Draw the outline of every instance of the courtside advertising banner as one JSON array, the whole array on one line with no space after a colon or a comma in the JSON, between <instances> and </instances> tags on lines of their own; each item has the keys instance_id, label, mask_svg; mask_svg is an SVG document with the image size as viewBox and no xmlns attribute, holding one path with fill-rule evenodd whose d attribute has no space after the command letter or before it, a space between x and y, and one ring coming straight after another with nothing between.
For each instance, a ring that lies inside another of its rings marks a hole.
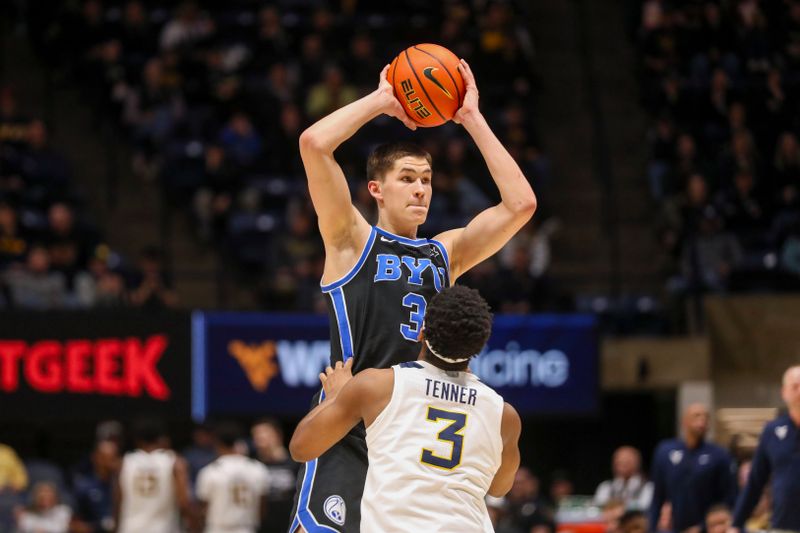
<instances>
[{"instance_id":1,"label":"courtside advertising banner","mask_svg":"<svg viewBox=\"0 0 800 533\"><path fill-rule=\"evenodd\" d=\"M174 312L95 311L91 312L0 313L0 419L47 419L126 418L140 414L155 414L165 417L184 418L190 413L191 358L189 313Z\"/></svg>"},{"instance_id":2,"label":"courtside advertising banner","mask_svg":"<svg viewBox=\"0 0 800 533\"><path fill-rule=\"evenodd\" d=\"M308 411L312 397L320 388L319 375L329 363L329 324L326 316L284 315L249 313L195 312L192 318L193 370L193 415L198 420L216 414L273 414L300 415ZM535 316L497 316L489 343L479 357L473 361L471 368L486 384L494 388L523 414L584 414L593 412L597 406L598 384L598 346L595 319L588 315L539 315Z\"/></svg>"}]
</instances>

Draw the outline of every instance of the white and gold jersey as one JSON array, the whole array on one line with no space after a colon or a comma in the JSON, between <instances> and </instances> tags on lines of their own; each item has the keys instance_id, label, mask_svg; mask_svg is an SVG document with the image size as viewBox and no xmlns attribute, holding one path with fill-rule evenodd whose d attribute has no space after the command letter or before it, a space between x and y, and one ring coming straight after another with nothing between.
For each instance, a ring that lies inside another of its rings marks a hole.
<instances>
[{"instance_id":1,"label":"white and gold jersey","mask_svg":"<svg viewBox=\"0 0 800 533\"><path fill-rule=\"evenodd\" d=\"M179 516L175 493L174 469L176 457L173 451L159 449L151 452L136 450L125 455L123 459L120 475L121 503L119 533L177 533L179 529Z\"/></svg>"},{"instance_id":2,"label":"white and gold jersey","mask_svg":"<svg viewBox=\"0 0 800 533\"><path fill-rule=\"evenodd\" d=\"M199 500L207 502L208 506L205 533L254 533L259 525L261 497L266 493L269 487L268 470L261 462L239 455L224 455L200 470L197 480L196 492Z\"/></svg>"},{"instance_id":3,"label":"white and gold jersey","mask_svg":"<svg viewBox=\"0 0 800 533\"><path fill-rule=\"evenodd\" d=\"M498 394L469 372L446 372L424 361L415 361L394 366L394 388L390 402L366 431L369 457L369 467L361 507L361 530L366 532L391 531L416 531L429 533L478 532L493 532L484 499L502 460L501 424L504 402Z\"/></svg>"}]
</instances>

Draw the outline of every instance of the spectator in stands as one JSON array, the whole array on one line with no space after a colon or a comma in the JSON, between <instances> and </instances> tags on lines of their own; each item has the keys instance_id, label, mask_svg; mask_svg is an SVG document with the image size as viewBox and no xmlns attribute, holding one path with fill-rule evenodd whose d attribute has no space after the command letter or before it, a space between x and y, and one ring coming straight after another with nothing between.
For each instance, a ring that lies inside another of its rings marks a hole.
<instances>
[{"instance_id":1,"label":"spectator in stands","mask_svg":"<svg viewBox=\"0 0 800 533\"><path fill-rule=\"evenodd\" d=\"M626 511L626 506L624 501L619 499L611 499L601 505L602 511L602 519L605 524L605 533L619 533L620 529L620 520Z\"/></svg>"},{"instance_id":2,"label":"spectator in stands","mask_svg":"<svg viewBox=\"0 0 800 533\"><path fill-rule=\"evenodd\" d=\"M743 253L738 241L732 234L722 231L722 222L713 211L706 211L700 219L698 225L698 233L690 236L684 243L681 255L681 271L683 275L683 281L680 287L692 291L702 292L709 291L723 291L727 288L728 280L732 271L741 261Z\"/></svg>"},{"instance_id":3,"label":"spectator in stands","mask_svg":"<svg viewBox=\"0 0 800 533\"><path fill-rule=\"evenodd\" d=\"M574 494L574 486L566 471L562 470L556 470L552 475L552 479L550 487L550 497L551 501L556 508L560 507L563 503L565 499Z\"/></svg>"},{"instance_id":4,"label":"spectator in stands","mask_svg":"<svg viewBox=\"0 0 800 533\"><path fill-rule=\"evenodd\" d=\"M15 507L22 503L22 494L28 485L27 473L23 464L16 452L10 447L0 442L0 530L6 531L11 530L14 519L12 512Z\"/></svg>"},{"instance_id":5,"label":"spectator in stands","mask_svg":"<svg viewBox=\"0 0 800 533\"><path fill-rule=\"evenodd\" d=\"M645 513L639 510L629 510L624 513L620 519L620 524L619 529L620 533L647 533L649 530L647 517Z\"/></svg>"},{"instance_id":6,"label":"spectator in stands","mask_svg":"<svg viewBox=\"0 0 800 533\"><path fill-rule=\"evenodd\" d=\"M224 149L218 145L211 145L206 148L200 188L195 193L193 202L194 208L194 214L198 221L198 234L204 240L221 237L226 228L228 217L232 209L235 197L240 185L234 168L228 163Z\"/></svg>"},{"instance_id":7,"label":"spectator in stands","mask_svg":"<svg viewBox=\"0 0 800 533\"><path fill-rule=\"evenodd\" d=\"M504 498L498 498L486 495L486 502L488 513L495 533L527 533L516 527L511 522L508 513L508 501Z\"/></svg>"},{"instance_id":8,"label":"spectator in stands","mask_svg":"<svg viewBox=\"0 0 800 533\"><path fill-rule=\"evenodd\" d=\"M630 446L622 446L614 452L612 460L612 468L613 478L602 482L597 488L594 498L595 505L603 506L611 500L622 500L626 509L648 511L651 502L653 487L651 482L647 481L641 472L641 454L637 449Z\"/></svg>"},{"instance_id":9,"label":"spectator in stands","mask_svg":"<svg viewBox=\"0 0 800 533\"><path fill-rule=\"evenodd\" d=\"M249 116L243 112L235 112L219 135L219 141L225 150L225 155L238 165L245 167L252 165L261 154L262 150L262 140L260 135L255 129Z\"/></svg>"},{"instance_id":10,"label":"spectator in stands","mask_svg":"<svg viewBox=\"0 0 800 533\"><path fill-rule=\"evenodd\" d=\"M671 505L671 519L672 531L678 532L693 528L702 528L706 513L714 504L723 503L731 504L735 496L736 488L734 475L735 466L728 452L718 446L705 441L709 420L708 408L701 404L690 404L684 412L682 419L683 436L679 439L670 439L660 442L653 456L652 477L654 488L649 514L650 524L658 524L663 504L668 501Z\"/></svg>"},{"instance_id":11,"label":"spectator in stands","mask_svg":"<svg viewBox=\"0 0 800 533\"><path fill-rule=\"evenodd\" d=\"M18 263L24 260L28 249L29 243L20 226L17 212L9 202L0 198L0 271L13 263Z\"/></svg>"},{"instance_id":12,"label":"spectator in stands","mask_svg":"<svg viewBox=\"0 0 800 533\"><path fill-rule=\"evenodd\" d=\"M710 508L706 514L705 523L705 529L706 533L728 533L728 532L732 525L732 516L730 508L723 504L719 504Z\"/></svg>"},{"instance_id":13,"label":"spectator in stands","mask_svg":"<svg viewBox=\"0 0 800 533\"><path fill-rule=\"evenodd\" d=\"M356 88L346 83L341 69L333 64L325 67L323 81L311 87L306 103L307 116L312 120L318 119L356 100L359 95Z\"/></svg>"},{"instance_id":14,"label":"spectator in stands","mask_svg":"<svg viewBox=\"0 0 800 533\"><path fill-rule=\"evenodd\" d=\"M171 277L165 272L163 252L159 248L152 246L148 246L141 251L139 265L139 270L130 285L130 299L133 306L153 309L175 307L178 302L178 297L172 287Z\"/></svg>"},{"instance_id":15,"label":"spectator in stands","mask_svg":"<svg viewBox=\"0 0 800 533\"><path fill-rule=\"evenodd\" d=\"M101 440L96 443L91 456L92 470L88 473L76 473L73 482L73 487L76 503L75 511L72 518L71 529L74 533L109 533L114 531L114 524L112 504L112 484L114 477L119 473L121 457L119 447L114 441L106 440Z\"/></svg>"},{"instance_id":16,"label":"spectator in stands","mask_svg":"<svg viewBox=\"0 0 800 533\"><path fill-rule=\"evenodd\" d=\"M31 493L31 505L17 514L17 533L39 533L43 531L50 533L67 533L72 512L68 506L59 503L58 492L54 484L47 482L41 482L33 486Z\"/></svg>"},{"instance_id":17,"label":"spectator in stands","mask_svg":"<svg viewBox=\"0 0 800 533\"><path fill-rule=\"evenodd\" d=\"M211 428L206 424L195 424L192 433L192 445L183 450L182 454L188 464L191 483L194 488L198 474L201 469L214 461L217 457L217 452L215 448L215 444L214 435Z\"/></svg>"},{"instance_id":18,"label":"spectator in stands","mask_svg":"<svg viewBox=\"0 0 800 533\"><path fill-rule=\"evenodd\" d=\"M128 304L128 297L125 287L125 282L122 276L110 268L110 264L114 261L116 257L107 245L102 244L95 247L94 252L89 259L87 269L79 273L75 279L75 293L76 303L79 307L90 308L96 307L103 308L121 307Z\"/></svg>"},{"instance_id":19,"label":"spectator in stands","mask_svg":"<svg viewBox=\"0 0 800 533\"><path fill-rule=\"evenodd\" d=\"M214 30L214 23L206 14L201 12L196 3L189 1L185 1L179 5L173 18L163 27L160 38L160 45L162 50L169 51L184 47L188 47L212 34Z\"/></svg>"},{"instance_id":20,"label":"spectator in stands","mask_svg":"<svg viewBox=\"0 0 800 533\"><path fill-rule=\"evenodd\" d=\"M37 189L42 197L50 197L64 192L70 177L70 170L67 161L56 151L52 149L49 143L48 131L43 121L39 120L33 120L28 127L27 139L28 143L27 148L23 153L20 165L24 172L24 178L28 187Z\"/></svg>"},{"instance_id":21,"label":"spectator in stands","mask_svg":"<svg viewBox=\"0 0 800 533\"><path fill-rule=\"evenodd\" d=\"M771 477L772 514L770 521L770 529L796 531L800 531L800 508L797 504L800 499L800 456L797 452L797 444L800 439L800 366L792 366L784 373L782 387L782 398L789 411L766 425L761 435L747 483L737 502L734 515L733 524L737 531L741 531L760 499L763 491Z\"/></svg>"},{"instance_id":22,"label":"spectator in stands","mask_svg":"<svg viewBox=\"0 0 800 533\"><path fill-rule=\"evenodd\" d=\"M530 531L537 526L546 526L552 533L556 530L552 510L546 503L539 493L539 479L526 467L522 465L516 474L512 488L506 497L509 503L511 522L514 526L526 532Z\"/></svg>"},{"instance_id":23,"label":"spectator in stands","mask_svg":"<svg viewBox=\"0 0 800 533\"><path fill-rule=\"evenodd\" d=\"M299 465L292 460L285 445L282 427L276 419L264 418L257 421L251 428L251 433L253 448L251 456L265 465L269 472L269 490L267 494L267 519L262 521L259 533L284 533L289 528L294 495L296 477Z\"/></svg>"},{"instance_id":24,"label":"spectator in stands","mask_svg":"<svg viewBox=\"0 0 800 533\"><path fill-rule=\"evenodd\" d=\"M288 208L288 232L276 236L270 256L272 262L268 301L281 308L310 311L316 307L315 302L319 297L319 265L323 257L323 246L315 227L313 213L305 206L296 204Z\"/></svg>"},{"instance_id":25,"label":"spectator in stands","mask_svg":"<svg viewBox=\"0 0 800 533\"><path fill-rule=\"evenodd\" d=\"M12 269L6 272L5 278L13 306L23 309L43 310L56 309L66 304L68 295L66 281L63 275L51 269L50 256L46 248L40 245L33 245L29 250L25 267Z\"/></svg>"}]
</instances>

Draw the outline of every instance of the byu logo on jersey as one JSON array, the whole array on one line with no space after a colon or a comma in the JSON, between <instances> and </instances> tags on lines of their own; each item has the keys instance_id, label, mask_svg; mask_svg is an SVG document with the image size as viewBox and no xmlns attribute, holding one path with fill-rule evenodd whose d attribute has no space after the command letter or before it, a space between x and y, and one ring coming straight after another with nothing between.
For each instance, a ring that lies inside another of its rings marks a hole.
<instances>
[{"instance_id":1,"label":"byu logo on jersey","mask_svg":"<svg viewBox=\"0 0 800 533\"><path fill-rule=\"evenodd\" d=\"M339 495L332 495L325 500L324 505L324 512L327 517L336 524L341 526L344 525L346 516L346 506L344 501Z\"/></svg>"},{"instance_id":2,"label":"byu logo on jersey","mask_svg":"<svg viewBox=\"0 0 800 533\"><path fill-rule=\"evenodd\" d=\"M674 450L669 453L669 458L672 463L672 464L676 465L680 463L683 457L683 452L679 450Z\"/></svg>"},{"instance_id":3,"label":"byu logo on jersey","mask_svg":"<svg viewBox=\"0 0 800 533\"><path fill-rule=\"evenodd\" d=\"M775 433L778 438L782 440L787 436L788 430L788 425L783 425L785 426L780 426L775 428Z\"/></svg>"},{"instance_id":4,"label":"byu logo on jersey","mask_svg":"<svg viewBox=\"0 0 800 533\"><path fill-rule=\"evenodd\" d=\"M374 282L397 281L403 276L404 269L408 272L407 283L415 285L423 285L423 273L427 270L432 270L434 285L437 291L440 291L442 287L442 278L444 275L444 269L437 268L430 259L424 258L418 258L407 256L399 256L391 254L378 254L376 258L377 266L377 271L374 278Z\"/></svg>"}]
</instances>

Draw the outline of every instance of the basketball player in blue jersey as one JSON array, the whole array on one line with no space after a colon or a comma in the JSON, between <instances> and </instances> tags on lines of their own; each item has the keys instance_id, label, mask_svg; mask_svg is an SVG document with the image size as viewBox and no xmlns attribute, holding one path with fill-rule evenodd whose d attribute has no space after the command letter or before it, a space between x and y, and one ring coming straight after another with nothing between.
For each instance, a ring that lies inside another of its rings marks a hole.
<instances>
[{"instance_id":1,"label":"basketball player in blue jersey","mask_svg":"<svg viewBox=\"0 0 800 533\"><path fill-rule=\"evenodd\" d=\"M368 188L378 205L378 222L372 227L352 204L346 177L334 157L335 150L365 124L382 113L399 119L412 130L417 127L404 111L386 77L388 66L381 72L378 88L372 93L328 115L308 128L300 137L300 151L326 252L321 290L326 294L331 320L331 363L352 359L353 374L369 368L384 368L415 359L419 352L419 337L427 304L436 293L453 284L461 274L497 252L534 214L537 199L522 171L491 130L479 109L477 85L468 64L462 60L459 68L466 85L464 101L453 120L463 126L477 145L500 192L501 203L478 214L466 227L446 231L432 239L417 238L417 228L425 221L431 200L432 156L412 143L398 143L379 146L367 159ZM360 502L367 470L367 453L363 423L322 456L305 464L300 472L291 532L359 532Z\"/></svg>"},{"instance_id":2,"label":"basketball player in blue jersey","mask_svg":"<svg viewBox=\"0 0 800 533\"><path fill-rule=\"evenodd\" d=\"M352 359L328 369L321 377L326 399L300 422L290 444L291 455L297 460L311 460L323 453L362 421L366 426L369 463L366 483L361 504L361 530L365 532L409 531L430 533L441 532L477 532L490 533L494 531L485 503L486 493L499 497L510 491L520 458L518 446L521 424L516 411L495 392L467 370L470 359L483 348L491 332L491 316L488 306L477 291L460 285L443 290L432 299L426 315L423 344L417 361L402 363L389 369L369 369L353 377L350 371Z\"/></svg>"}]
</instances>

